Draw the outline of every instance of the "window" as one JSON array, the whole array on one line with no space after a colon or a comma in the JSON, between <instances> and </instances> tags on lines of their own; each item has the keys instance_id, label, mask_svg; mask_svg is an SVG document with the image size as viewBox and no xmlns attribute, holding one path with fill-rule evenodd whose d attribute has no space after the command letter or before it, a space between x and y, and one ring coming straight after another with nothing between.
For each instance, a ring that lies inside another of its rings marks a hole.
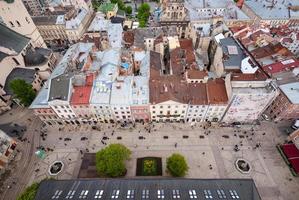
<instances>
[{"instance_id":1,"label":"window","mask_svg":"<svg viewBox=\"0 0 299 200\"><path fill-rule=\"evenodd\" d=\"M111 198L114 199L118 199L120 190L113 190L112 193Z\"/></svg>"},{"instance_id":2,"label":"window","mask_svg":"<svg viewBox=\"0 0 299 200\"><path fill-rule=\"evenodd\" d=\"M145 189L143 190L142 191L142 199L149 199L149 190Z\"/></svg>"},{"instance_id":3,"label":"window","mask_svg":"<svg viewBox=\"0 0 299 200\"><path fill-rule=\"evenodd\" d=\"M223 190L217 190L218 197L221 199L226 199L226 196Z\"/></svg>"},{"instance_id":4,"label":"window","mask_svg":"<svg viewBox=\"0 0 299 200\"><path fill-rule=\"evenodd\" d=\"M9 22L11 26L11 27L15 27L12 21L9 21Z\"/></svg>"},{"instance_id":5,"label":"window","mask_svg":"<svg viewBox=\"0 0 299 200\"><path fill-rule=\"evenodd\" d=\"M127 193L127 197L125 198L129 199L133 199L134 197L134 190L128 190Z\"/></svg>"},{"instance_id":6,"label":"window","mask_svg":"<svg viewBox=\"0 0 299 200\"><path fill-rule=\"evenodd\" d=\"M79 199L83 198L84 200L87 196L88 192L88 190L82 190L79 196Z\"/></svg>"},{"instance_id":7,"label":"window","mask_svg":"<svg viewBox=\"0 0 299 200\"><path fill-rule=\"evenodd\" d=\"M206 199L212 199L213 198L210 190L204 190L204 195Z\"/></svg>"},{"instance_id":8,"label":"window","mask_svg":"<svg viewBox=\"0 0 299 200\"><path fill-rule=\"evenodd\" d=\"M237 190L229 190L229 192L232 198L235 199L239 199L239 197L236 191Z\"/></svg>"},{"instance_id":9,"label":"window","mask_svg":"<svg viewBox=\"0 0 299 200\"><path fill-rule=\"evenodd\" d=\"M52 199L58 199L63 191L61 190L56 190L53 196L52 195Z\"/></svg>"},{"instance_id":10,"label":"window","mask_svg":"<svg viewBox=\"0 0 299 200\"><path fill-rule=\"evenodd\" d=\"M172 190L172 194L174 199L179 199L180 198L180 194L179 190Z\"/></svg>"},{"instance_id":11,"label":"window","mask_svg":"<svg viewBox=\"0 0 299 200\"><path fill-rule=\"evenodd\" d=\"M16 58L12 58L16 65L20 65L20 64Z\"/></svg>"},{"instance_id":12,"label":"window","mask_svg":"<svg viewBox=\"0 0 299 200\"><path fill-rule=\"evenodd\" d=\"M189 195L191 199L197 199L197 195L195 190L189 190Z\"/></svg>"},{"instance_id":13,"label":"window","mask_svg":"<svg viewBox=\"0 0 299 200\"><path fill-rule=\"evenodd\" d=\"M98 199L102 198L103 192L103 190L97 190L94 198L97 199Z\"/></svg>"},{"instance_id":14,"label":"window","mask_svg":"<svg viewBox=\"0 0 299 200\"><path fill-rule=\"evenodd\" d=\"M157 190L157 195L158 199L164 199L165 198L164 194L164 190Z\"/></svg>"},{"instance_id":15,"label":"window","mask_svg":"<svg viewBox=\"0 0 299 200\"><path fill-rule=\"evenodd\" d=\"M29 25L30 22L28 18L26 16L25 18L26 21Z\"/></svg>"},{"instance_id":16,"label":"window","mask_svg":"<svg viewBox=\"0 0 299 200\"><path fill-rule=\"evenodd\" d=\"M75 190L70 190L67 195L66 198L67 199L72 199L75 193Z\"/></svg>"}]
</instances>

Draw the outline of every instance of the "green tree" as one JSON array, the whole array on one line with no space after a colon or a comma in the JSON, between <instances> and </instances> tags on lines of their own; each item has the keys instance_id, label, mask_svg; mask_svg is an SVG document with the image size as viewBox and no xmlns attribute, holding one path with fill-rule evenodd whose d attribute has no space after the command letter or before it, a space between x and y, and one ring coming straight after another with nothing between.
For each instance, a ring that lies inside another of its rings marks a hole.
<instances>
[{"instance_id":1,"label":"green tree","mask_svg":"<svg viewBox=\"0 0 299 200\"><path fill-rule=\"evenodd\" d=\"M119 9L125 11L126 8L124 2L121 0L111 0L111 3L117 4Z\"/></svg>"},{"instance_id":2,"label":"green tree","mask_svg":"<svg viewBox=\"0 0 299 200\"><path fill-rule=\"evenodd\" d=\"M172 176L179 177L185 176L189 168L184 157L180 154L172 154L171 156L167 158L167 169Z\"/></svg>"},{"instance_id":3,"label":"green tree","mask_svg":"<svg viewBox=\"0 0 299 200\"><path fill-rule=\"evenodd\" d=\"M14 79L16 80L12 80L9 84L9 86L13 92L15 97L21 101L19 102L25 106L29 106L32 102L34 99L36 95L35 91L32 89L32 85L25 82L24 80L20 79Z\"/></svg>"},{"instance_id":4,"label":"green tree","mask_svg":"<svg viewBox=\"0 0 299 200\"><path fill-rule=\"evenodd\" d=\"M123 145L121 144L112 144L107 147L101 150L96 153L96 169L99 175L103 176L116 177L123 176L126 172L125 162L124 161L129 159L131 154L131 151Z\"/></svg>"},{"instance_id":5,"label":"green tree","mask_svg":"<svg viewBox=\"0 0 299 200\"><path fill-rule=\"evenodd\" d=\"M131 6L127 6L126 9L126 13L130 15L132 14L132 7Z\"/></svg>"},{"instance_id":6,"label":"green tree","mask_svg":"<svg viewBox=\"0 0 299 200\"><path fill-rule=\"evenodd\" d=\"M143 5L142 3L138 9L138 13L137 16L139 23L139 27L145 27L148 21L148 17L150 16L150 8L149 4L145 3L143 3Z\"/></svg>"},{"instance_id":7,"label":"green tree","mask_svg":"<svg viewBox=\"0 0 299 200\"><path fill-rule=\"evenodd\" d=\"M25 189L26 190L22 192L17 198L17 200L34 200L39 186L39 183L33 183L33 184Z\"/></svg>"}]
</instances>

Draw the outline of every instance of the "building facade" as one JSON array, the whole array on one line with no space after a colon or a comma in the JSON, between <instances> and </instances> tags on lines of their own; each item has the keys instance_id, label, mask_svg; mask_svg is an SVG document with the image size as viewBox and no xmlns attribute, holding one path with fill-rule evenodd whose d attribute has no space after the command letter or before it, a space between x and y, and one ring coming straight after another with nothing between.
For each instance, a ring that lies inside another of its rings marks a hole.
<instances>
[{"instance_id":1,"label":"building facade","mask_svg":"<svg viewBox=\"0 0 299 200\"><path fill-rule=\"evenodd\" d=\"M15 141L5 133L1 130L0 131L0 174L2 174L5 170L6 167L13 157L13 153L17 145L16 141Z\"/></svg>"},{"instance_id":2,"label":"building facade","mask_svg":"<svg viewBox=\"0 0 299 200\"><path fill-rule=\"evenodd\" d=\"M275 99L270 105L265 112L269 117L275 121L288 120L298 119L299 117L299 104L298 99L299 89L299 85L298 81L293 83L289 83L285 84L279 86L280 92L278 96Z\"/></svg>"}]
</instances>

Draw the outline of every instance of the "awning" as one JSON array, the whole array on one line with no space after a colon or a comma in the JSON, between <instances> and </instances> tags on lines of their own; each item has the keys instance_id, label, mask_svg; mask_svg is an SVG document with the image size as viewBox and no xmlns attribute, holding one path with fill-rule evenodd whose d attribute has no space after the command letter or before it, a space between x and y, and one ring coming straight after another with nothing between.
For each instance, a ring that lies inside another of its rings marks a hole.
<instances>
[{"instance_id":1,"label":"awning","mask_svg":"<svg viewBox=\"0 0 299 200\"><path fill-rule=\"evenodd\" d=\"M299 151L295 145L296 144L286 144L282 145L282 147L283 151L287 158L290 163L297 174L299 174Z\"/></svg>"}]
</instances>

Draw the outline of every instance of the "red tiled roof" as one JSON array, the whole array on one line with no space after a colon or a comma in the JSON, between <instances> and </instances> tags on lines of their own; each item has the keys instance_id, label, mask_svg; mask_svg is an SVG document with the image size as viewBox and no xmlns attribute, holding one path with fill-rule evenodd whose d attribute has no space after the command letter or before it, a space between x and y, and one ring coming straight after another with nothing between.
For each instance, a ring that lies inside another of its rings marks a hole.
<instances>
[{"instance_id":1,"label":"red tiled roof","mask_svg":"<svg viewBox=\"0 0 299 200\"><path fill-rule=\"evenodd\" d=\"M237 25L237 26L230 27L230 30L234 33L236 33L243 29L247 27L246 25L242 25L242 26Z\"/></svg>"},{"instance_id":2,"label":"red tiled roof","mask_svg":"<svg viewBox=\"0 0 299 200\"><path fill-rule=\"evenodd\" d=\"M202 79L207 76L208 76L208 73L206 71L192 70L187 70L187 77L190 79Z\"/></svg>"},{"instance_id":3,"label":"red tiled roof","mask_svg":"<svg viewBox=\"0 0 299 200\"><path fill-rule=\"evenodd\" d=\"M127 31L123 33L123 39L125 43L129 46L132 46L134 42L134 32L132 31Z\"/></svg>"},{"instance_id":4,"label":"red tiled roof","mask_svg":"<svg viewBox=\"0 0 299 200\"><path fill-rule=\"evenodd\" d=\"M89 101L92 88L94 78L95 74L88 74L86 77L86 79L85 86L75 86L73 87L73 91L71 99L71 105L85 104L89 104Z\"/></svg>"},{"instance_id":5,"label":"red tiled roof","mask_svg":"<svg viewBox=\"0 0 299 200\"><path fill-rule=\"evenodd\" d=\"M291 59L289 59L289 60L281 62L274 63L263 67L263 69L267 74L271 76L272 75L276 73L277 73L291 69L299 67L299 60ZM286 61L294 61L292 62L288 62ZM285 62L286 62L288 63L282 64Z\"/></svg>"},{"instance_id":6,"label":"red tiled roof","mask_svg":"<svg viewBox=\"0 0 299 200\"><path fill-rule=\"evenodd\" d=\"M210 80L207 83L207 92L208 100L210 104L225 104L228 102L228 98L227 94L224 80L219 78L220 79Z\"/></svg>"},{"instance_id":7,"label":"red tiled roof","mask_svg":"<svg viewBox=\"0 0 299 200\"><path fill-rule=\"evenodd\" d=\"M264 81L268 78L267 76L262 70L258 69L254 74L245 74L241 72L233 72L231 78L232 81Z\"/></svg>"},{"instance_id":8,"label":"red tiled roof","mask_svg":"<svg viewBox=\"0 0 299 200\"><path fill-rule=\"evenodd\" d=\"M251 51L251 53L254 57L254 58L258 59L262 58L276 54L279 54L283 56L293 56L293 54L286 48L281 45L281 43L273 44L271 43L266 46L257 48Z\"/></svg>"},{"instance_id":9,"label":"red tiled roof","mask_svg":"<svg viewBox=\"0 0 299 200\"><path fill-rule=\"evenodd\" d=\"M90 86L74 86L73 88L74 90L72 94L71 100L71 104L74 105L83 104L87 104L89 103L90 95L92 87Z\"/></svg>"}]
</instances>

